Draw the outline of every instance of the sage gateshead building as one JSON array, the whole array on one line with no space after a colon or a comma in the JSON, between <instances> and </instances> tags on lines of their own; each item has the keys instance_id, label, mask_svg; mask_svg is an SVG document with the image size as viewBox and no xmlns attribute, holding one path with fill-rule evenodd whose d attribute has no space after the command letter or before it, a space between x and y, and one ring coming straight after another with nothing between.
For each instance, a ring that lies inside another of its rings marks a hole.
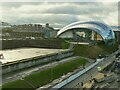
<instances>
[{"instance_id":1,"label":"sage gateshead building","mask_svg":"<svg viewBox=\"0 0 120 90\"><path fill-rule=\"evenodd\" d=\"M113 31L110 26L107 25L107 24L95 21L88 21L86 22L75 22L64 27L58 31L57 36L57 37L62 38L76 38L76 35L82 37L80 36L85 37L87 37L88 35L86 35L86 31L87 33L89 30L89 37L92 41L93 40L102 40L106 43L111 42L109 43L114 43L115 37L115 35Z\"/></svg>"}]
</instances>

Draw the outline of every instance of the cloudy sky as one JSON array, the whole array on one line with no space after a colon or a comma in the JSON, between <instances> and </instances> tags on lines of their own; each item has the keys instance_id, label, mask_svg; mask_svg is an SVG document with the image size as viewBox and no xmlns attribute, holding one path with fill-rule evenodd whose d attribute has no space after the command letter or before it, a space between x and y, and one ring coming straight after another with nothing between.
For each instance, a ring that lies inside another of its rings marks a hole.
<instances>
[{"instance_id":1,"label":"cloudy sky","mask_svg":"<svg viewBox=\"0 0 120 90\"><path fill-rule=\"evenodd\" d=\"M100 21L110 25L117 25L118 23L118 2L1 2L0 14L2 15L2 21L8 22L12 24L16 24L33 23L38 23L42 24L46 23L50 23L50 25L56 28L60 28L64 27L64 26L77 21L92 21L90 20L96 21Z\"/></svg>"}]
</instances>

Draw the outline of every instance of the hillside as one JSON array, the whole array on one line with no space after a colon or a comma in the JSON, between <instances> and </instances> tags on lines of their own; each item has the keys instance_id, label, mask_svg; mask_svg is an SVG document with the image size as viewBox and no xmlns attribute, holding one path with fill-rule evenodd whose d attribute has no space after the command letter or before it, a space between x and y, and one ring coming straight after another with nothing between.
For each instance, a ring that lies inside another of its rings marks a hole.
<instances>
[{"instance_id":1,"label":"hillside","mask_svg":"<svg viewBox=\"0 0 120 90\"><path fill-rule=\"evenodd\" d=\"M97 58L100 54L103 55L107 55L111 54L111 53L116 51L118 49L118 45L116 42L115 44L110 46L106 45L102 42L101 42L96 45L81 45L79 44L75 45L73 50L74 50L75 55L84 56L84 57L93 58ZM67 43L62 43L63 48L68 48L69 46L69 44Z\"/></svg>"}]
</instances>

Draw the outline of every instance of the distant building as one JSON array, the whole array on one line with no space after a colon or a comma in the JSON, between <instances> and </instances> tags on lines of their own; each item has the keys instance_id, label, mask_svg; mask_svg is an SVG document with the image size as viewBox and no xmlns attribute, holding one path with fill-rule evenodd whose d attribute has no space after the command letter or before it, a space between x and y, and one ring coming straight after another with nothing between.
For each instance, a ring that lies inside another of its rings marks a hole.
<instances>
[{"instance_id":1,"label":"distant building","mask_svg":"<svg viewBox=\"0 0 120 90\"><path fill-rule=\"evenodd\" d=\"M120 26L111 26L112 29L115 33L116 38L119 44L119 52L120 50Z\"/></svg>"},{"instance_id":2,"label":"distant building","mask_svg":"<svg viewBox=\"0 0 120 90\"><path fill-rule=\"evenodd\" d=\"M0 22L0 27L3 28L10 28L11 27L9 23L5 22Z\"/></svg>"},{"instance_id":3,"label":"distant building","mask_svg":"<svg viewBox=\"0 0 120 90\"><path fill-rule=\"evenodd\" d=\"M49 23L46 23L46 28L49 28Z\"/></svg>"},{"instance_id":4,"label":"distant building","mask_svg":"<svg viewBox=\"0 0 120 90\"><path fill-rule=\"evenodd\" d=\"M116 31L118 43L120 44L120 31Z\"/></svg>"},{"instance_id":5,"label":"distant building","mask_svg":"<svg viewBox=\"0 0 120 90\"><path fill-rule=\"evenodd\" d=\"M57 33L57 31L55 31L53 27L50 27L48 23L47 23L45 27L41 26L43 25L37 24L29 24L15 25L11 25L8 27L6 27L2 29L3 31L3 38L8 38L6 39L13 38L15 39L16 38L29 39L33 37L36 39L39 38L39 39L46 38L55 38Z\"/></svg>"}]
</instances>

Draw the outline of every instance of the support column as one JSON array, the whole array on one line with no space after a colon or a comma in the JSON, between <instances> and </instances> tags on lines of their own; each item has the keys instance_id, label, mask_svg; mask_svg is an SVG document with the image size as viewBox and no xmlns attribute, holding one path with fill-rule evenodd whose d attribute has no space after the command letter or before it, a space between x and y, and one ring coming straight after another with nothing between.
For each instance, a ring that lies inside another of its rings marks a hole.
<instances>
[{"instance_id":1,"label":"support column","mask_svg":"<svg viewBox=\"0 0 120 90\"><path fill-rule=\"evenodd\" d=\"M92 31L91 40L94 40L94 31Z\"/></svg>"},{"instance_id":2,"label":"support column","mask_svg":"<svg viewBox=\"0 0 120 90\"><path fill-rule=\"evenodd\" d=\"M97 33L93 31L92 30L92 35L91 39L93 40L97 40Z\"/></svg>"},{"instance_id":3,"label":"support column","mask_svg":"<svg viewBox=\"0 0 120 90\"><path fill-rule=\"evenodd\" d=\"M97 33L95 31L94 39L97 41Z\"/></svg>"}]
</instances>

